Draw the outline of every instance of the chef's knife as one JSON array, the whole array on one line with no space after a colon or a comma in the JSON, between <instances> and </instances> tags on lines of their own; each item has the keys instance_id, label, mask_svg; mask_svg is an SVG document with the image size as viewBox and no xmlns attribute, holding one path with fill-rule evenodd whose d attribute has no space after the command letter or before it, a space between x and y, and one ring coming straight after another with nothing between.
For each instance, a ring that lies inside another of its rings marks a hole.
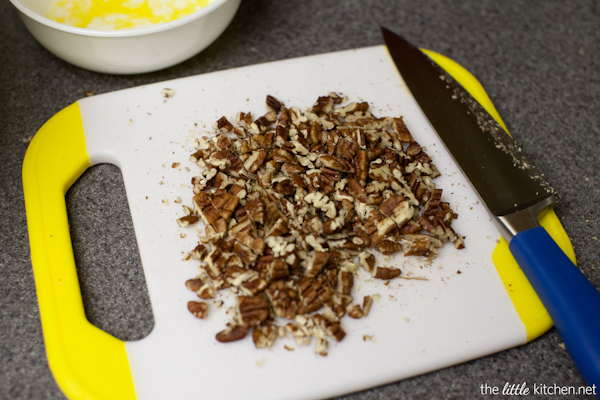
<instances>
[{"instance_id":1,"label":"chef's knife","mask_svg":"<svg viewBox=\"0 0 600 400\"><path fill-rule=\"evenodd\" d=\"M382 33L389 52L406 85L433 127L488 209L513 255L550 315L568 350L588 384L600 387L600 293L563 252L538 222L540 212L555 205L559 199L554 190L539 171L525 156L518 145L469 93L444 70L423 52L386 28L382 28Z\"/></svg>"}]
</instances>

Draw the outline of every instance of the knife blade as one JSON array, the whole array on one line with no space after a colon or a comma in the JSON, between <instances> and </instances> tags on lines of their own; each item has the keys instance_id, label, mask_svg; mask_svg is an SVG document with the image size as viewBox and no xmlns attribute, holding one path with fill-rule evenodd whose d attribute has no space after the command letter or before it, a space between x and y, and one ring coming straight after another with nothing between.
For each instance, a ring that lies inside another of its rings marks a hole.
<instances>
[{"instance_id":1,"label":"knife blade","mask_svg":"<svg viewBox=\"0 0 600 400\"><path fill-rule=\"evenodd\" d=\"M583 377L590 386L600 387L600 293L557 245L538 221L539 213L559 202L557 194L541 173L525 155L517 143L479 103L450 75L421 50L393 32L382 27L382 34L388 50L406 86L438 135L485 205L503 237L509 244L509 249L544 305Z\"/></svg>"}]
</instances>

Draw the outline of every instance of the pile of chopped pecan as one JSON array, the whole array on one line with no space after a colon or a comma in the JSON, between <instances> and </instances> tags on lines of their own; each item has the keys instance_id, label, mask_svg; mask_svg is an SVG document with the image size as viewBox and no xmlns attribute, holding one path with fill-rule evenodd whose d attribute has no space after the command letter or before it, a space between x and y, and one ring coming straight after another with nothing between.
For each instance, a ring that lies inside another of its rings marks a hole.
<instances>
[{"instance_id":1,"label":"pile of chopped pecan","mask_svg":"<svg viewBox=\"0 0 600 400\"><path fill-rule=\"evenodd\" d=\"M196 142L197 151L190 157L201 169L193 179L193 207L184 207L185 215L177 220L183 228L202 220L205 225L205 234L190 255L191 259L200 260L200 274L185 284L204 301L190 301L187 308L198 318L204 318L208 311L208 301L215 298L217 291L228 288L236 294L235 315L224 330L215 336L219 342L241 340L250 330L256 347L271 347L277 338L291 334L299 344L309 343L316 338L316 353L327 355L328 339L343 340L345 333L339 320L344 316L359 318L367 315L372 303L372 296L367 296L358 305L351 295L355 276L360 267L375 278L387 280L401 276L398 268L378 265L373 251L388 255L400 252L408 256L434 257L445 242L451 241L457 249L463 247L463 239L450 227L455 216L448 203L441 201L442 190L435 187L433 179L440 175L431 159L415 141L401 118L375 118L366 102L350 102L334 93L319 98L311 109L287 108L271 95L266 98L267 113L255 119L250 113L238 113L234 125L223 117L215 123L215 136L202 138Z\"/></svg>"}]
</instances>

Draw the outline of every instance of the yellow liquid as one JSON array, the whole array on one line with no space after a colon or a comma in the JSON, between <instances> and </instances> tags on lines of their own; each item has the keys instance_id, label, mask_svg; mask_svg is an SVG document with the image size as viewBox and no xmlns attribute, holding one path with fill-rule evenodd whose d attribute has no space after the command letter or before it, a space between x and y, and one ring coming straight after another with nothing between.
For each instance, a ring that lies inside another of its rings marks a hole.
<instances>
[{"instance_id":1,"label":"yellow liquid","mask_svg":"<svg viewBox=\"0 0 600 400\"><path fill-rule=\"evenodd\" d=\"M171 21L190 14L203 8L215 0L51 0L46 17L58 22L78 27L94 29L113 30L134 28L153 25Z\"/></svg>"}]
</instances>

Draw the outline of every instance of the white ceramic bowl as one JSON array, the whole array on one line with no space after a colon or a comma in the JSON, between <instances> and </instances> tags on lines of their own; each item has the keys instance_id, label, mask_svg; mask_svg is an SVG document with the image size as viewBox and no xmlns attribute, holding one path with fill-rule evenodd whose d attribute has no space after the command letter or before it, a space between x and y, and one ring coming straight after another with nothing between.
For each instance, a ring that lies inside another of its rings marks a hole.
<instances>
[{"instance_id":1,"label":"white ceramic bowl","mask_svg":"<svg viewBox=\"0 0 600 400\"><path fill-rule=\"evenodd\" d=\"M233 18L242 0L218 0L189 15L166 23L138 28L119 30L99 30L74 27L51 20L43 16L41 6L43 0L10 0L17 9L26 27L42 45L57 56L74 65L93 71L115 74L130 74L150 72L169 67L190 58L206 48L221 35Z\"/></svg>"}]
</instances>

